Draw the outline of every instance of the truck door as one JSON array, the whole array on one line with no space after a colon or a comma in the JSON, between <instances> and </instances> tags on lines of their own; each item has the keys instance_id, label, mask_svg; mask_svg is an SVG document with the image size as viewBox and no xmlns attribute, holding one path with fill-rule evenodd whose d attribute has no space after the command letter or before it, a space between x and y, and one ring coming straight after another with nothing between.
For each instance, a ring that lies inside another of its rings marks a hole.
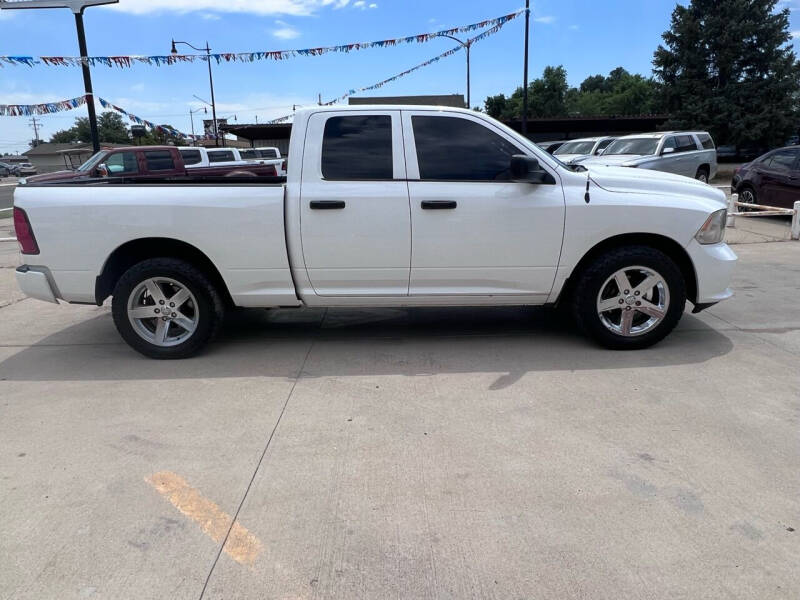
<instances>
[{"instance_id":1,"label":"truck door","mask_svg":"<svg viewBox=\"0 0 800 600\"><path fill-rule=\"evenodd\" d=\"M552 185L510 182L510 159L513 154L536 154L533 150L521 145L509 134L489 121L468 114L442 111L403 110L403 122L413 235L410 296L470 296L470 302L495 301L497 296L508 296L510 301L544 300L551 290L559 260L564 228L565 202L562 186L556 170L547 165L544 156L540 157L542 167L554 176Z\"/></svg>"},{"instance_id":2,"label":"truck door","mask_svg":"<svg viewBox=\"0 0 800 600\"><path fill-rule=\"evenodd\" d=\"M318 112L309 118L303 157L300 203L302 253L307 273L315 294L322 296L407 296L411 247L411 230L400 112L389 110Z\"/></svg>"}]
</instances>

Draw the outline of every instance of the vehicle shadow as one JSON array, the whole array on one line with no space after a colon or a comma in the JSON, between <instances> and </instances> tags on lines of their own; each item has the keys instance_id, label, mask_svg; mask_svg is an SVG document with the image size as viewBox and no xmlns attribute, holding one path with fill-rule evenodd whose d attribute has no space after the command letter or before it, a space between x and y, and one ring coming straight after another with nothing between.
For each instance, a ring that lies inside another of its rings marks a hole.
<instances>
[{"instance_id":1,"label":"vehicle shadow","mask_svg":"<svg viewBox=\"0 0 800 600\"><path fill-rule=\"evenodd\" d=\"M702 363L730 352L734 345L728 337L687 313L678 329L661 344L641 352L613 352L598 347L575 331L571 324L552 309L516 307L484 308L326 309L283 310L239 309L230 315L218 339L204 352L195 358L177 361L157 361L144 358L119 340L108 312L59 331L0 362L0 381L104 381L242 377L296 378L302 367L302 377L392 375L418 376L442 373L485 372L501 374L490 389L503 389L529 372L628 369Z\"/></svg>"}]
</instances>

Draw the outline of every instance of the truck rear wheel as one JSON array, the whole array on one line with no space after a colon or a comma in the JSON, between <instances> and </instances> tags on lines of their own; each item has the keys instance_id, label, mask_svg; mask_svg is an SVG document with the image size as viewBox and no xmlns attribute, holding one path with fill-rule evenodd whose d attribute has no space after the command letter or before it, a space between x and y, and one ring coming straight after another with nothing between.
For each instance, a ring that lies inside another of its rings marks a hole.
<instances>
[{"instance_id":1,"label":"truck rear wheel","mask_svg":"<svg viewBox=\"0 0 800 600\"><path fill-rule=\"evenodd\" d=\"M646 348L660 341L674 329L683 314L686 300L686 287L680 269L667 255L656 249L644 246L629 246L613 250L597 258L580 274L572 300L573 315L579 326L585 333L607 348L619 350Z\"/></svg>"},{"instance_id":2,"label":"truck rear wheel","mask_svg":"<svg viewBox=\"0 0 800 600\"><path fill-rule=\"evenodd\" d=\"M202 349L217 333L224 314L223 304L218 292L204 273L186 261L170 258L156 258L143 261L133 266L122 275L113 290L112 311L115 324L121 336L133 348L145 356L158 359L177 359L190 357Z\"/></svg>"}]
</instances>

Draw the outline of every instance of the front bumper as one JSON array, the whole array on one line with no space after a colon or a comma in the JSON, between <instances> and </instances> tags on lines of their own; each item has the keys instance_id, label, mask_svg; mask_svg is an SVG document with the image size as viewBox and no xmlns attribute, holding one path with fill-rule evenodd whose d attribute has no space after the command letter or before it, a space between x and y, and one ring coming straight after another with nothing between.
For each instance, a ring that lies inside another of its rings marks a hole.
<instances>
[{"instance_id":1,"label":"front bumper","mask_svg":"<svg viewBox=\"0 0 800 600\"><path fill-rule=\"evenodd\" d=\"M53 303L58 303L56 294L51 283L47 272L26 265L16 268L16 278L18 286L25 295L29 297Z\"/></svg>"},{"instance_id":2,"label":"front bumper","mask_svg":"<svg viewBox=\"0 0 800 600\"><path fill-rule=\"evenodd\" d=\"M694 266L697 283L697 295L694 301L695 306L711 305L729 298L734 294L730 287L733 271L738 260L737 256L729 246L723 242L718 244L706 245L699 244L695 239L686 248Z\"/></svg>"}]
</instances>

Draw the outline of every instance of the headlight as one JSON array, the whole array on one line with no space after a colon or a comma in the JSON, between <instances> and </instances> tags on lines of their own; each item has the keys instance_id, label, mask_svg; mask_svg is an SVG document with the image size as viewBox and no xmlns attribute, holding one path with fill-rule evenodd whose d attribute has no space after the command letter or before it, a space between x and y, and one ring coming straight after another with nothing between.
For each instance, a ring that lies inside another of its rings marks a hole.
<instances>
[{"instance_id":1,"label":"headlight","mask_svg":"<svg viewBox=\"0 0 800 600\"><path fill-rule=\"evenodd\" d=\"M723 239L724 235L727 217L727 209L721 209L711 214L694 237L700 244L707 245L720 243Z\"/></svg>"}]
</instances>

